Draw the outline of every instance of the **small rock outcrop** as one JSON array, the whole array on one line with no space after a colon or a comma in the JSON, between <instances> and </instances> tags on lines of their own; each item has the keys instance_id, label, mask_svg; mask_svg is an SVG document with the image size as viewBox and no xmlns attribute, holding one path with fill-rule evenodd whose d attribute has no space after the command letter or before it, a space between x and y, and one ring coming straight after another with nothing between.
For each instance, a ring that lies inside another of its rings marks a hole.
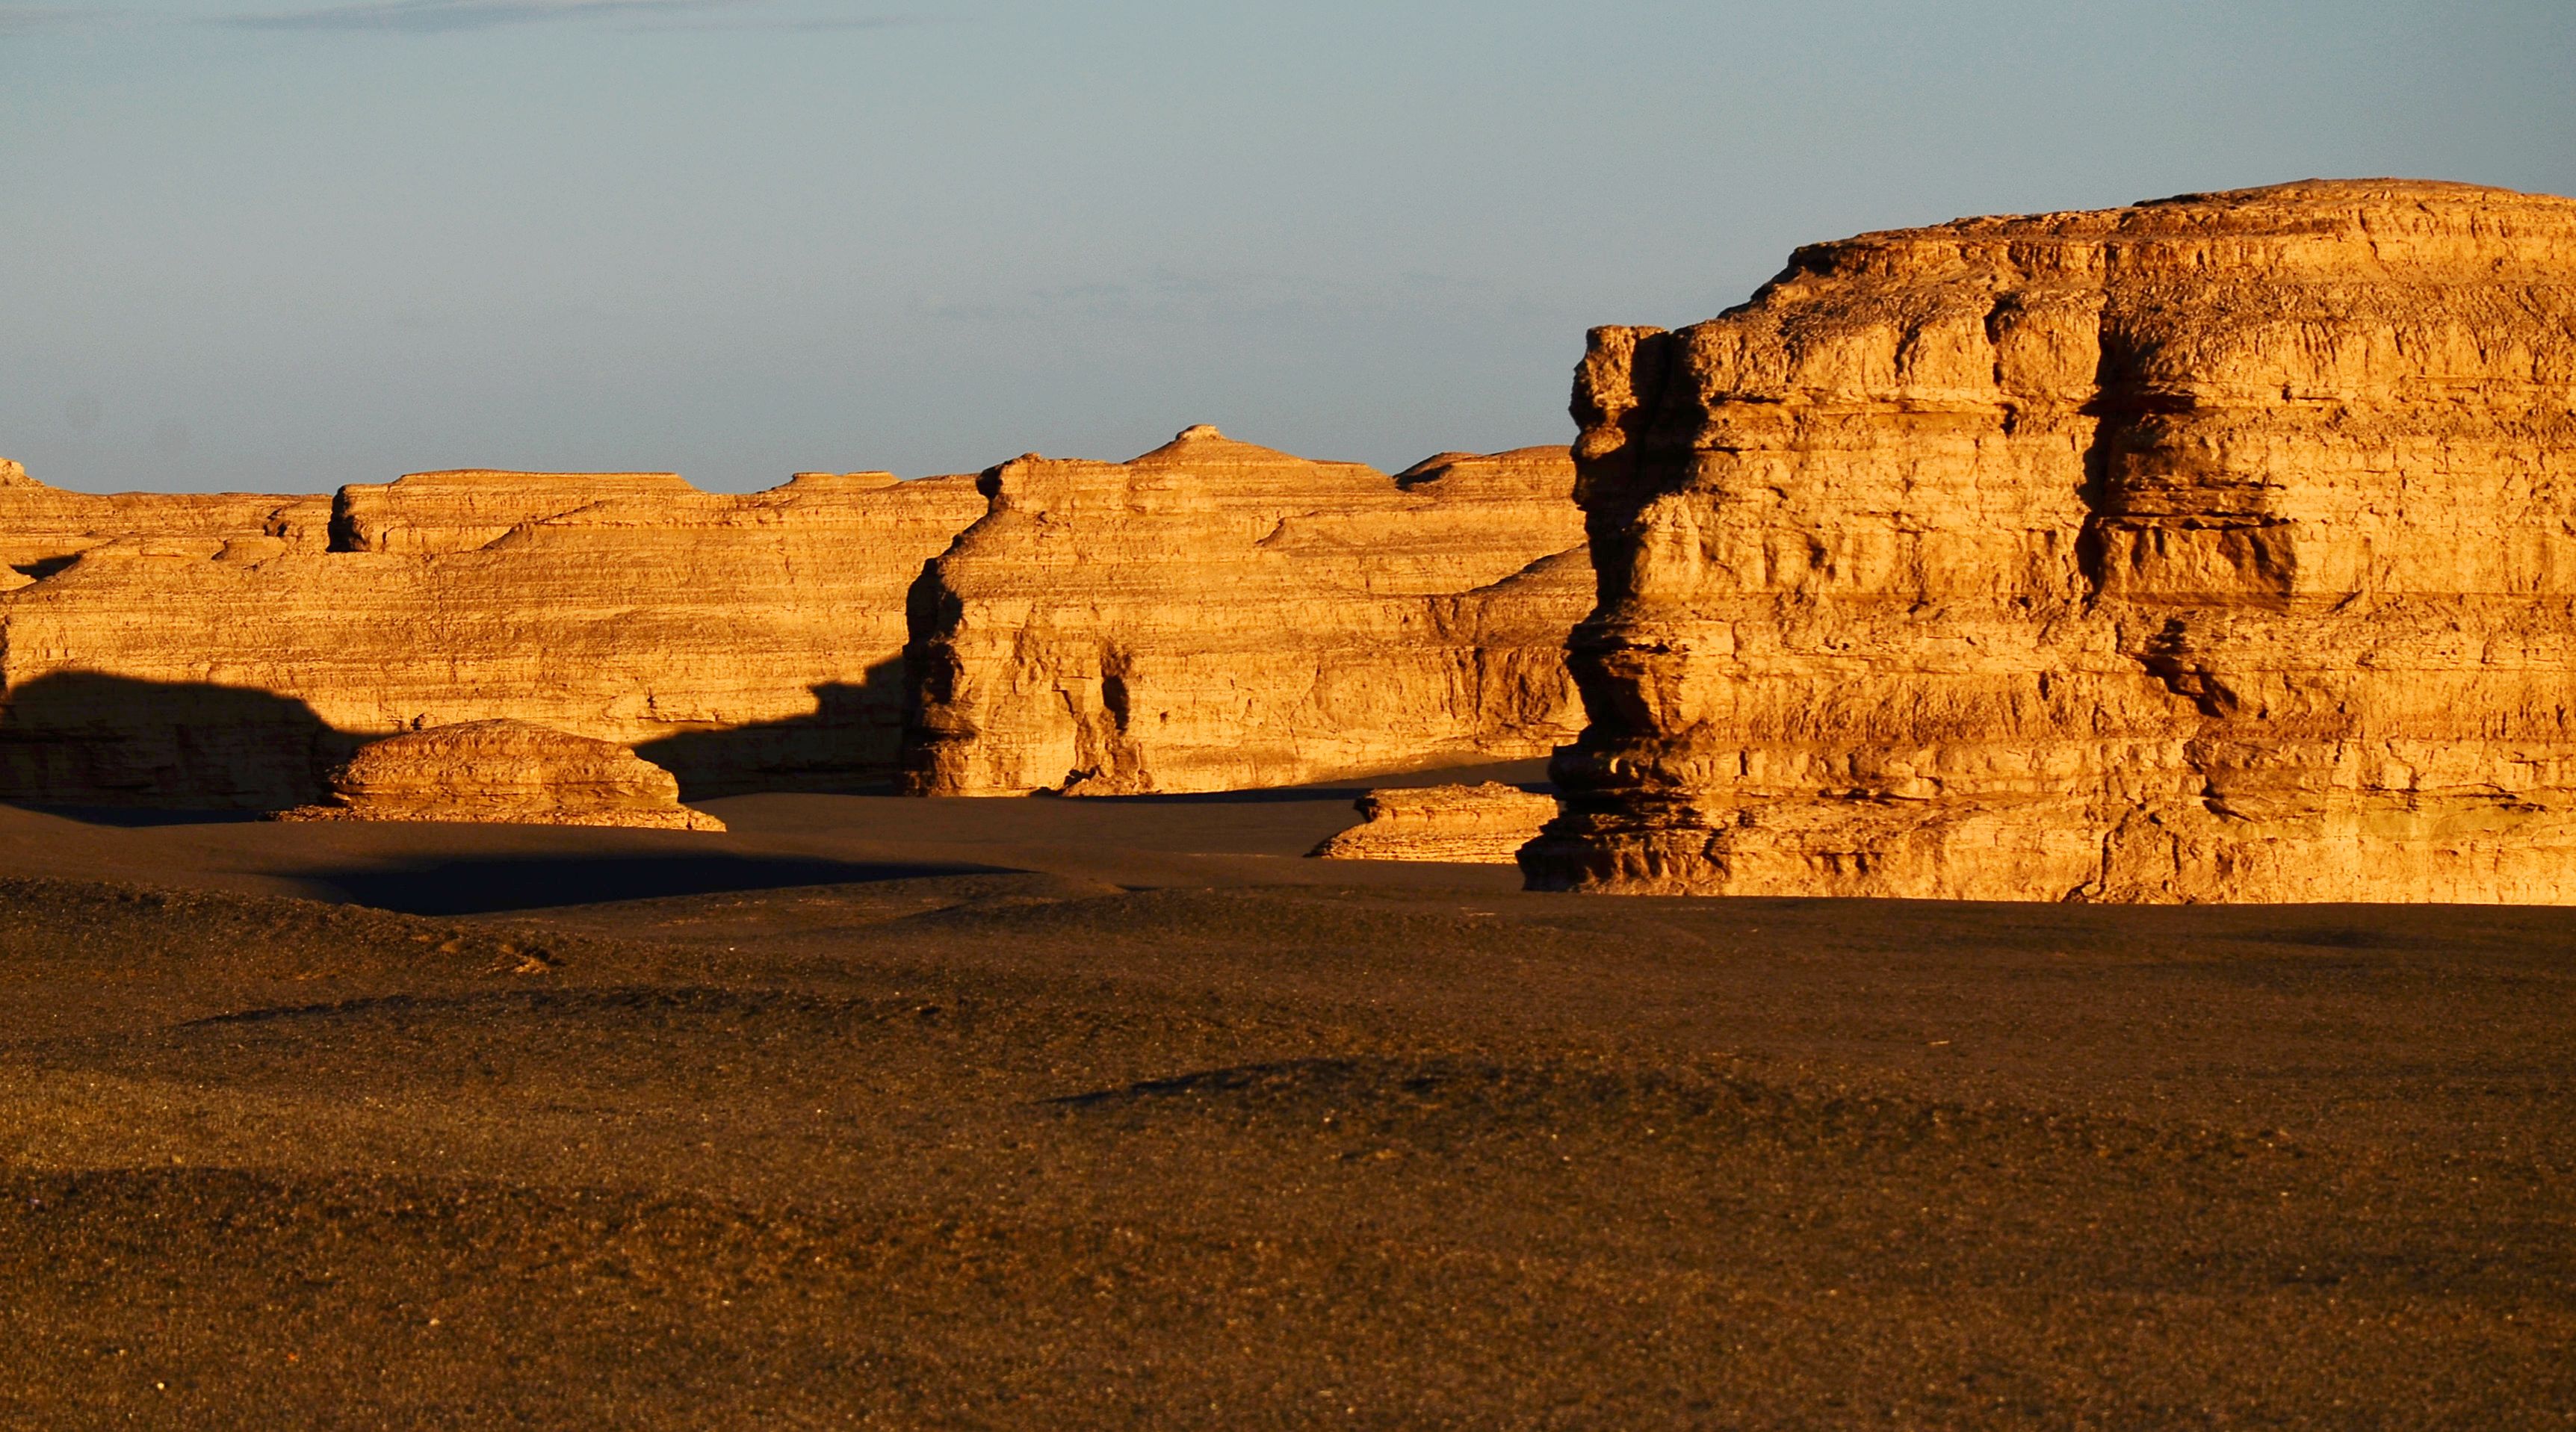
<instances>
[{"instance_id":1,"label":"small rock outcrop","mask_svg":"<svg viewBox=\"0 0 2576 1432\"><path fill-rule=\"evenodd\" d=\"M715 817L679 804L679 784L671 774L611 742L572 735L523 721L498 719L433 728L368 743L332 775L333 800L282 812L276 819L536 824L720 831L725 825Z\"/></svg>"},{"instance_id":2,"label":"small rock outcrop","mask_svg":"<svg viewBox=\"0 0 2576 1432\"><path fill-rule=\"evenodd\" d=\"M1559 810L1554 795L1495 782L1371 790L1354 804L1364 821L1327 839L1310 854L1317 858L1499 864L1513 864L1516 854Z\"/></svg>"},{"instance_id":3,"label":"small rock outcrop","mask_svg":"<svg viewBox=\"0 0 2576 1432\"><path fill-rule=\"evenodd\" d=\"M1543 754L1573 734L1579 717L1561 653L1565 631L1591 606L1592 586L1566 452L1542 447L1492 455L1444 454L1393 477L1356 463L1310 461L1197 428L1126 464L1022 457L981 475L988 511L931 565L913 596L908 675L915 689L904 753L906 789L922 794L1122 794L1236 789Z\"/></svg>"},{"instance_id":4,"label":"small rock outcrop","mask_svg":"<svg viewBox=\"0 0 2576 1432\"><path fill-rule=\"evenodd\" d=\"M2576 901L2576 275L2576 201L2446 184L2355 180L2181 197L2109 211L1975 219L1809 247L1745 306L1682 331L1597 329L1576 380L1577 462L1601 601L1570 641L1589 725L1553 768L1568 808L1520 857L1534 886L1615 891L2117 901Z\"/></svg>"}]
</instances>

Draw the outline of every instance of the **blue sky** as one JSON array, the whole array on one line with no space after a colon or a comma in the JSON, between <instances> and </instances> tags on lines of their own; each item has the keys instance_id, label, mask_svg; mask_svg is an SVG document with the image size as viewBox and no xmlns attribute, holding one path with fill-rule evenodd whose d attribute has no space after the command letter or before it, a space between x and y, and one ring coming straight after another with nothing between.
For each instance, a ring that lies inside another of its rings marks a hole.
<instances>
[{"instance_id":1,"label":"blue sky","mask_svg":"<svg viewBox=\"0 0 2576 1432\"><path fill-rule=\"evenodd\" d=\"M1801 4L933 5L781 0L193 0L91 5L0 3L0 452L67 488L315 490L438 466L679 469L710 489L765 487L802 468L968 471L1021 452L1124 458L1197 421L1297 452L1398 466L1437 450L1567 441L1567 379L1591 323L1694 321L1741 300L1801 242L1973 213L2069 208L2317 175L2402 174L2576 193L2576 6L2557 0L2441 4L1814 0Z\"/></svg>"}]
</instances>

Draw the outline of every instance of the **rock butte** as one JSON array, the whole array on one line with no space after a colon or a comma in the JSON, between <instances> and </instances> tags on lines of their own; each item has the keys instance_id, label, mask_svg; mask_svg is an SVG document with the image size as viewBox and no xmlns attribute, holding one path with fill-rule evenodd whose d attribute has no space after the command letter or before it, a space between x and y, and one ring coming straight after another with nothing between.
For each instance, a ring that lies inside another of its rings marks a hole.
<instances>
[{"instance_id":1,"label":"rock butte","mask_svg":"<svg viewBox=\"0 0 2576 1432\"><path fill-rule=\"evenodd\" d=\"M1327 839L1310 854L1318 858L1511 864L1519 848L1533 838L1559 810L1555 796L1496 782L1477 784L1371 790L1354 804L1364 821Z\"/></svg>"},{"instance_id":2,"label":"rock butte","mask_svg":"<svg viewBox=\"0 0 2576 1432\"><path fill-rule=\"evenodd\" d=\"M9 696L0 720L0 795L67 802L270 807L314 799L323 773L365 739L401 730L504 716L634 746L705 794L786 784L825 789L885 778L895 764L902 700L903 594L922 566L985 507L969 476L898 482L886 473L811 474L749 496L700 493L674 474L423 473L322 497L75 495L29 482L12 464L0 486L0 517L18 585L0 596L0 672Z\"/></svg>"},{"instance_id":3,"label":"rock butte","mask_svg":"<svg viewBox=\"0 0 2576 1432\"><path fill-rule=\"evenodd\" d=\"M919 794L1117 794L1237 789L1545 753L1574 734L1580 714L1561 659L1564 632L1592 605L1592 584L1566 451L1538 447L1493 455L1443 454L1393 477L1358 464L1308 461L1196 427L1127 464L1022 457L981 475L990 509L931 565L913 601L909 673L917 688L905 750L905 788Z\"/></svg>"},{"instance_id":4,"label":"rock butte","mask_svg":"<svg viewBox=\"0 0 2576 1432\"><path fill-rule=\"evenodd\" d=\"M2316 900L2571 901L2576 887L2576 201L2453 185L2359 180L2196 195L2103 212L1975 219L1809 247L1744 307L1679 332L1598 329L1576 379L1577 463L1602 600L1570 645L1590 724L1554 767L1569 808L1521 857L1534 886L1592 890L2123 901Z\"/></svg>"},{"instance_id":5,"label":"rock butte","mask_svg":"<svg viewBox=\"0 0 2576 1432\"><path fill-rule=\"evenodd\" d=\"M332 775L333 800L282 812L284 820L431 821L633 827L720 832L726 827L717 817L681 806L677 778L614 743L575 736L522 721L499 719L439 727L369 743Z\"/></svg>"}]
</instances>

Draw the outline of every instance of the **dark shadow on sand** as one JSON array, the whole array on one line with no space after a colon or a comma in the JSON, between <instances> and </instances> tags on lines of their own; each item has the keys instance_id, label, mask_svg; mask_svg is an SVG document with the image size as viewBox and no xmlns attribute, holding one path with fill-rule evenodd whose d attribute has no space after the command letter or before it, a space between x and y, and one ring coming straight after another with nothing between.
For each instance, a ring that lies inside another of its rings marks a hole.
<instances>
[{"instance_id":1,"label":"dark shadow on sand","mask_svg":"<svg viewBox=\"0 0 2576 1432\"><path fill-rule=\"evenodd\" d=\"M1553 793L1548 777L1546 757L1527 760L1427 767L1309 785L1200 792L1079 797L1086 802L1183 805L1229 805L1316 802L1353 802L1377 789L1426 787L1455 784L1476 785L1491 781L1538 793Z\"/></svg>"},{"instance_id":2,"label":"dark shadow on sand","mask_svg":"<svg viewBox=\"0 0 2576 1432\"><path fill-rule=\"evenodd\" d=\"M255 823L263 818L263 812L251 809L202 809L52 804L32 801L8 800L0 804L85 824L128 829L140 829L187 825Z\"/></svg>"},{"instance_id":3,"label":"dark shadow on sand","mask_svg":"<svg viewBox=\"0 0 2576 1432\"><path fill-rule=\"evenodd\" d=\"M1248 805L1321 802L1352 802L1367 794L1370 786L1282 787L1207 792L1063 797L1052 791L1038 792L1036 798L1078 800L1085 804L1151 806Z\"/></svg>"},{"instance_id":4,"label":"dark shadow on sand","mask_svg":"<svg viewBox=\"0 0 2576 1432\"><path fill-rule=\"evenodd\" d=\"M601 856L493 856L431 861L398 866L308 873L301 878L359 904L406 914L433 916L466 915L656 898L957 875L1004 873L1000 867L962 863L847 862L818 858L726 855L609 855Z\"/></svg>"}]
</instances>

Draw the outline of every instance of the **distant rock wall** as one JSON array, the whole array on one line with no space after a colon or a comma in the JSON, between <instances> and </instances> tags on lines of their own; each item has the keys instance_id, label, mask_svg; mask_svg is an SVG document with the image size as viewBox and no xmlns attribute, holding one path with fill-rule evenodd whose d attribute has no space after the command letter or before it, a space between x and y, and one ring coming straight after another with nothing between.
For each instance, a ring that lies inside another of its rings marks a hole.
<instances>
[{"instance_id":1,"label":"distant rock wall","mask_svg":"<svg viewBox=\"0 0 2576 1432\"><path fill-rule=\"evenodd\" d=\"M1602 600L1571 640L1590 725L1554 767L1568 809L1521 857L1535 886L1599 890L2060 900L2576 900L2576 201L2457 186L2369 180L2192 196L2104 212L1968 220L1806 248L1744 308L1684 330L1600 329L1576 379L1577 463Z\"/></svg>"},{"instance_id":2,"label":"distant rock wall","mask_svg":"<svg viewBox=\"0 0 2576 1432\"><path fill-rule=\"evenodd\" d=\"M904 756L906 788L921 794L1116 794L1237 789L1545 753L1574 733L1579 715L1561 655L1564 632L1592 605L1593 585L1564 449L1529 449L1489 456L1445 453L1393 478L1360 464L1309 461L1197 428L1126 464L1022 457L982 474L989 509L933 564L913 598L909 669L916 693Z\"/></svg>"},{"instance_id":3,"label":"distant rock wall","mask_svg":"<svg viewBox=\"0 0 2576 1432\"><path fill-rule=\"evenodd\" d=\"M35 485L12 467L0 476L0 535L16 585L0 595L0 797L72 803L278 807L316 798L323 775L363 741L395 732L506 716L631 747L678 774L692 797L783 785L817 789L886 778L895 765L901 716L905 594L924 564L986 508L968 476L897 482L889 474L806 474L779 488L743 496L700 493L672 474L425 473L324 498L72 494Z\"/></svg>"}]
</instances>

